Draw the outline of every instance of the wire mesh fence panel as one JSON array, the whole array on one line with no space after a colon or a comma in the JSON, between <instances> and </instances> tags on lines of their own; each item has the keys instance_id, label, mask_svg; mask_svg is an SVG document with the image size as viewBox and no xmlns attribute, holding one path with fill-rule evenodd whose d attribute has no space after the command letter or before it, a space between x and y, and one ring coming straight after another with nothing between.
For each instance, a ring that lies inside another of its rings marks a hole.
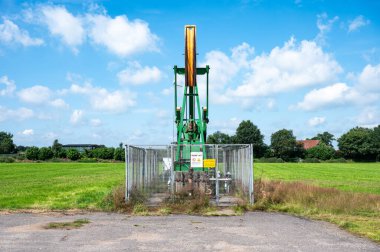
<instances>
[{"instance_id":1,"label":"wire mesh fence panel","mask_svg":"<svg viewBox=\"0 0 380 252\"><path fill-rule=\"evenodd\" d=\"M126 145L126 200L128 200L132 192L136 190L144 192L147 197L159 193L174 194L183 191L188 191L191 193L195 188L207 194L219 204L220 200L233 197L245 198L252 204L254 200L253 197L253 159L252 146L247 144L201 145L174 145L146 146Z\"/></svg>"},{"instance_id":2,"label":"wire mesh fence panel","mask_svg":"<svg viewBox=\"0 0 380 252\"><path fill-rule=\"evenodd\" d=\"M169 146L142 146L126 145L126 196L126 200L129 200L132 192L135 191L143 192L148 197L153 193L168 192L168 182L170 175L170 151Z\"/></svg>"}]
</instances>

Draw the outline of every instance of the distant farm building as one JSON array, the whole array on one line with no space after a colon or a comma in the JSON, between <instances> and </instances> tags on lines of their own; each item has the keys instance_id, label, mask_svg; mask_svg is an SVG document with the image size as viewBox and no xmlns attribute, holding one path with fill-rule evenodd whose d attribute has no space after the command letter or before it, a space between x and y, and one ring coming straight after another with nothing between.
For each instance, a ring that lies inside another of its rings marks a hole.
<instances>
[{"instance_id":1,"label":"distant farm building","mask_svg":"<svg viewBox=\"0 0 380 252\"><path fill-rule=\"evenodd\" d=\"M104 145L88 144L66 144L61 146L65 149L75 149L82 153L86 151L84 150L92 150L97 148L101 148L105 147Z\"/></svg>"},{"instance_id":2,"label":"distant farm building","mask_svg":"<svg viewBox=\"0 0 380 252\"><path fill-rule=\"evenodd\" d=\"M320 140L300 140L297 142L302 144L304 149L306 150L312 148L316 146L320 143Z\"/></svg>"}]
</instances>

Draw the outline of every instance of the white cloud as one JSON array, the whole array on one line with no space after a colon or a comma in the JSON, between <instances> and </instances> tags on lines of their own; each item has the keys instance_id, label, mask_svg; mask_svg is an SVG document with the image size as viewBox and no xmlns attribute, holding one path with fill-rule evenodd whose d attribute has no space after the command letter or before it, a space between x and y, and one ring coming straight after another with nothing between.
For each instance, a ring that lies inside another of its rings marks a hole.
<instances>
[{"instance_id":1,"label":"white cloud","mask_svg":"<svg viewBox=\"0 0 380 252\"><path fill-rule=\"evenodd\" d=\"M210 86L213 86L215 88L222 88L238 73L241 68L246 68L249 66L250 58L254 52L254 48L250 47L250 45L245 42L231 49L231 55L229 58L225 53L216 50L206 53L204 61L199 64L203 66L207 65L211 66L210 75Z\"/></svg>"},{"instance_id":2,"label":"white cloud","mask_svg":"<svg viewBox=\"0 0 380 252\"><path fill-rule=\"evenodd\" d=\"M69 106L62 98L58 98L54 99L53 96L54 96L54 92L49 89L48 87L40 85L36 85L29 88L22 89L22 90L18 92L18 95L21 101L32 104L41 105L50 105L57 108L68 108Z\"/></svg>"},{"instance_id":3,"label":"white cloud","mask_svg":"<svg viewBox=\"0 0 380 252\"><path fill-rule=\"evenodd\" d=\"M338 83L319 89L315 89L306 94L302 102L298 103L295 107L304 110L308 110L308 111L332 105L344 105L347 101L348 97L352 96L352 89L344 83Z\"/></svg>"},{"instance_id":4,"label":"white cloud","mask_svg":"<svg viewBox=\"0 0 380 252\"><path fill-rule=\"evenodd\" d=\"M379 125L380 123L380 112L379 107L375 107L373 106L371 107L365 107L360 113L357 118L357 122L360 126Z\"/></svg>"},{"instance_id":5,"label":"white cloud","mask_svg":"<svg viewBox=\"0 0 380 252\"><path fill-rule=\"evenodd\" d=\"M326 121L325 117L314 117L308 120L308 122L309 126L314 127L322 124L325 123L325 119Z\"/></svg>"},{"instance_id":6,"label":"white cloud","mask_svg":"<svg viewBox=\"0 0 380 252\"><path fill-rule=\"evenodd\" d=\"M268 55L264 54L256 57L250 64L250 69L246 76L244 83L234 90L227 93L240 97L265 96L275 93L284 92L303 87L322 84L335 79L342 70L341 66L328 54L323 52L322 48L318 46L315 42L303 40L298 46L292 37L282 48L276 47Z\"/></svg>"},{"instance_id":7,"label":"white cloud","mask_svg":"<svg viewBox=\"0 0 380 252\"><path fill-rule=\"evenodd\" d=\"M82 44L84 40L85 36L85 31L83 27L82 19L71 14L65 7L61 6L42 6L41 10L43 17L43 21L47 26L49 30L52 35L60 37L63 42L74 49L74 52L78 52L77 51L76 47Z\"/></svg>"},{"instance_id":8,"label":"white cloud","mask_svg":"<svg viewBox=\"0 0 380 252\"><path fill-rule=\"evenodd\" d=\"M0 107L0 121L15 120L20 121L31 118L34 116L34 112L30 109L22 107L23 108L15 109L16 110L6 108L1 106Z\"/></svg>"},{"instance_id":9,"label":"white cloud","mask_svg":"<svg viewBox=\"0 0 380 252\"><path fill-rule=\"evenodd\" d=\"M158 51L157 45L158 37L150 31L148 24L144 21L138 19L132 20L128 20L127 16L124 15L113 18L105 15L87 15L87 20L90 26L89 31L89 36L95 44L98 44L106 47L111 52L121 57L125 57L138 52L149 51Z\"/></svg>"},{"instance_id":10,"label":"white cloud","mask_svg":"<svg viewBox=\"0 0 380 252\"><path fill-rule=\"evenodd\" d=\"M72 114L71 113L70 122L75 125L79 123L83 118L83 111L81 110L74 110Z\"/></svg>"},{"instance_id":11,"label":"white cloud","mask_svg":"<svg viewBox=\"0 0 380 252\"><path fill-rule=\"evenodd\" d=\"M161 73L160 69L155 66L151 67L147 66L142 67L138 62L130 62L128 67L117 74L118 79L120 84L124 84L139 85L149 83L155 83L161 80L163 76L162 71Z\"/></svg>"},{"instance_id":12,"label":"white cloud","mask_svg":"<svg viewBox=\"0 0 380 252\"><path fill-rule=\"evenodd\" d=\"M359 74L358 79L358 88L365 91L380 91L380 64L375 66L373 66L369 64L370 65L366 65L362 72Z\"/></svg>"},{"instance_id":13,"label":"white cloud","mask_svg":"<svg viewBox=\"0 0 380 252\"><path fill-rule=\"evenodd\" d=\"M161 93L162 95L167 96L171 94L172 94L173 90L173 88L166 88L162 90Z\"/></svg>"},{"instance_id":14,"label":"white cloud","mask_svg":"<svg viewBox=\"0 0 380 252\"><path fill-rule=\"evenodd\" d=\"M124 90L108 91L107 89L93 86L89 83L87 83L82 86L76 84L72 84L69 91L75 94L81 94L86 96L89 98L91 105L95 110L113 112L122 112L135 105L135 99L136 95L128 90Z\"/></svg>"},{"instance_id":15,"label":"white cloud","mask_svg":"<svg viewBox=\"0 0 380 252\"><path fill-rule=\"evenodd\" d=\"M365 19L361 14L360 16L358 16L353 20L349 22L348 31L349 32L351 32L357 30L361 27L363 27L371 23L370 22L370 21Z\"/></svg>"},{"instance_id":16,"label":"white cloud","mask_svg":"<svg viewBox=\"0 0 380 252\"><path fill-rule=\"evenodd\" d=\"M354 82L354 86L349 86L345 83L338 83L319 89L315 89L306 94L302 102L299 103L295 106L291 106L291 108L298 108L304 110L315 110L321 108L333 106L337 106L345 104L368 105L374 102L378 102L380 98L380 64L375 66L369 65L365 66L363 70L358 75L352 74L347 75L349 79Z\"/></svg>"},{"instance_id":17,"label":"white cloud","mask_svg":"<svg viewBox=\"0 0 380 252\"><path fill-rule=\"evenodd\" d=\"M317 26L319 30L319 32L316 37L315 40L317 42L322 45L324 45L326 42L326 34L331 31L333 24L340 18L337 16L333 17L335 18L329 19L328 20L328 16L326 13L322 13L322 14L317 15Z\"/></svg>"},{"instance_id":18,"label":"white cloud","mask_svg":"<svg viewBox=\"0 0 380 252\"><path fill-rule=\"evenodd\" d=\"M220 51L214 50L206 53L204 61L199 64L203 66L208 65L211 67L209 77L210 99L212 102L221 104L228 103L232 101L231 97L228 95L223 95L224 89L226 85L230 84L233 79L240 71L247 70L254 52L254 48L244 42L243 43L231 49L231 55L229 56L224 53ZM202 99L204 99L206 91L205 85L199 85L199 90ZM200 81L205 82L204 78L199 78Z\"/></svg>"},{"instance_id":19,"label":"white cloud","mask_svg":"<svg viewBox=\"0 0 380 252\"><path fill-rule=\"evenodd\" d=\"M37 85L32 87L23 89L20 91L18 93L19 98L24 102L30 103L37 104L47 103L50 99L51 95L51 91L48 87L39 85Z\"/></svg>"},{"instance_id":20,"label":"white cloud","mask_svg":"<svg viewBox=\"0 0 380 252\"><path fill-rule=\"evenodd\" d=\"M276 106L276 101L273 99L269 99L267 100L267 104L266 104L268 109L270 109L270 110L275 108Z\"/></svg>"},{"instance_id":21,"label":"white cloud","mask_svg":"<svg viewBox=\"0 0 380 252\"><path fill-rule=\"evenodd\" d=\"M90 125L94 127L97 127L101 125L102 123L102 121L100 119L96 118L90 120Z\"/></svg>"},{"instance_id":22,"label":"white cloud","mask_svg":"<svg viewBox=\"0 0 380 252\"><path fill-rule=\"evenodd\" d=\"M41 39L37 38L32 38L30 37L28 32L19 28L16 24L11 21L7 19L4 19L4 23L0 25L0 42L6 43L9 44L13 44L18 43L24 46L39 46L43 44L45 42Z\"/></svg>"},{"instance_id":23,"label":"white cloud","mask_svg":"<svg viewBox=\"0 0 380 252\"><path fill-rule=\"evenodd\" d=\"M55 99L51 101L50 100L50 104L54 107L61 108L68 108L69 106L63 99L59 98L58 98L56 99Z\"/></svg>"},{"instance_id":24,"label":"white cloud","mask_svg":"<svg viewBox=\"0 0 380 252\"><path fill-rule=\"evenodd\" d=\"M10 80L7 76L4 76L0 77L0 87L3 83L5 86L6 87L2 89L0 88L0 96L11 95L16 88L14 81Z\"/></svg>"},{"instance_id":25,"label":"white cloud","mask_svg":"<svg viewBox=\"0 0 380 252\"><path fill-rule=\"evenodd\" d=\"M21 134L27 136L34 135L34 130L32 129L25 129L25 130L21 132Z\"/></svg>"}]
</instances>

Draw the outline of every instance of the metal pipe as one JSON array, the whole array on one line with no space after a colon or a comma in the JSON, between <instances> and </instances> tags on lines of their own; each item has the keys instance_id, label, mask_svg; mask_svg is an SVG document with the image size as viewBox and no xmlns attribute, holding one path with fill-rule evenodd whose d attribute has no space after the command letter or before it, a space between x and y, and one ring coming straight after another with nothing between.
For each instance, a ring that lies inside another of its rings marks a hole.
<instances>
[{"instance_id":1,"label":"metal pipe","mask_svg":"<svg viewBox=\"0 0 380 252\"><path fill-rule=\"evenodd\" d=\"M129 192L128 188L129 182L128 184L129 176L128 174L129 170L128 168L129 164L129 146L127 145L125 145L125 202L128 202L129 198Z\"/></svg>"}]
</instances>

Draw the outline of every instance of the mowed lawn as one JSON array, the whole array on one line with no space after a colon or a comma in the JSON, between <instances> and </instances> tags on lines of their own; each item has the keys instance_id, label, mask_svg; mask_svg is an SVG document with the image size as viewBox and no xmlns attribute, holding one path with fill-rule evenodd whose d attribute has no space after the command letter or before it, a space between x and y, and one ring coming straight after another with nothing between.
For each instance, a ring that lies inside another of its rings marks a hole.
<instances>
[{"instance_id":1,"label":"mowed lawn","mask_svg":"<svg viewBox=\"0 0 380 252\"><path fill-rule=\"evenodd\" d=\"M255 179L260 178L274 180L299 181L313 184L324 187L331 187L346 191L359 192L375 194L380 194L380 163L255 163L254 166Z\"/></svg>"},{"instance_id":2,"label":"mowed lawn","mask_svg":"<svg viewBox=\"0 0 380 252\"><path fill-rule=\"evenodd\" d=\"M0 163L0 209L75 209L79 208L94 209L101 209L101 204L103 199L114 187L123 183L125 174L125 167L123 163L10 163L8 164Z\"/></svg>"}]
</instances>

